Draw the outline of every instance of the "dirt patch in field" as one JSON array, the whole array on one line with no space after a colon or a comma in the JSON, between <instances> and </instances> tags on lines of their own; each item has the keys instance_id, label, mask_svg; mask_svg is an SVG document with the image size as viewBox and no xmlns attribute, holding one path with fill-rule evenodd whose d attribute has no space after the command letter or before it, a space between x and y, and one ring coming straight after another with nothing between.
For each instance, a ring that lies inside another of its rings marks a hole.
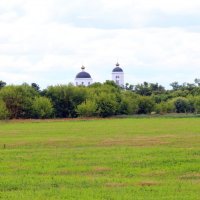
<instances>
[{"instance_id":1,"label":"dirt patch in field","mask_svg":"<svg viewBox=\"0 0 200 200\"><path fill-rule=\"evenodd\" d=\"M158 182L150 181L143 181L145 182L140 182L136 185L140 186L144 186L142 187L149 186L155 186L160 184Z\"/></svg>"},{"instance_id":2,"label":"dirt patch in field","mask_svg":"<svg viewBox=\"0 0 200 200\"><path fill-rule=\"evenodd\" d=\"M128 187L132 186L133 187L138 186L147 187L160 185L160 183L153 181L143 181L145 182L133 183L120 183L114 182L106 183L105 186L108 187L116 188L119 187Z\"/></svg>"},{"instance_id":3,"label":"dirt patch in field","mask_svg":"<svg viewBox=\"0 0 200 200\"><path fill-rule=\"evenodd\" d=\"M110 183L106 183L105 186L108 187L114 188L119 187L126 187L131 185L133 184L124 183L120 183L112 182Z\"/></svg>"},{"instance_id":4,"label":"dirt patch in field","mask_svg":"<svg viewBox=\"0 0 200 200\"><path fill-rule=\"evenodd\" d=\"M200 173L190 173L188 174L187 174L180 176L180 179L189 180L200 180Z\"/></svg>"},{"instance_id":5,"label":"dirt patch in field","mask_svg":"<svg viewBox=\"0 0 200 200\"><path fill-rule=\"evenodd\" d=\"M107 172L111 171L111 168L107 167L106 167L96 166L98 167L94 167L92 170L92 172L99 173Z\"/></svg>"},{"instance_id":6,"label":"dirt patch in field","mask_svg":"<svg viewBox=\"0 0 200 200\"><path fill-rule=\"evenodd\" d=\"M112 138L105 140L101 141L99 145L102 146L124 146L122 145L129 146L134 146L143 147L148 146L146 147L162 145L166 145L170 143L168 140L171 137L167 136L163 136L159 137L152 136L150 137L138 137L132 138L126 139L128 138L122 138L112 139Z\"/></svg>"}]
</instances>

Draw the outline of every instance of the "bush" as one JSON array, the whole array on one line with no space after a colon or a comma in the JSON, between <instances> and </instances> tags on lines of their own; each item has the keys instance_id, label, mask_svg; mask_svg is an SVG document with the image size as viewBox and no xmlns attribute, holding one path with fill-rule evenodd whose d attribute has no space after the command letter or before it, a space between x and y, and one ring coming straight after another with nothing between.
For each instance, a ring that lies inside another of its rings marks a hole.
<instances>
[{"instance_id":1,"label":"bush","mask_svg":"<svg viewBox=\"0 0 200 200\"><path fill-rule=\"evenodd\" d=\"M155 102L153 101L151 97L144 96L140 96L138 99L138 108L139 106L138 110L138 114L148 114L152 112L153 111L154 111Z\"/></svg>"},{"instance_id":2,"label":"bush","mask_svg":"<svg viewBox=\"0 0 200 200\"><path fill-rule=\"evenodd\" d=\"M194 103L195 113L198 114L200 113L200 97L199 96L194 99Z\"/></svg>"},{"instance_id":3,"label":"bush","mask_svg":"<svg viewBox=\"0 0 200 200\"><path fill-rule=\"evenodd\" d=\"M175 112L175 107L173 102L169 101L167 102L162 102L158 104L156 104L155 109L156 113L160 114L171 113Z\"/></svg>"},{"instance_id":4,"label":"bush","mask_svg":"<svg viewBox=\"0 0 200 200\"><path fill-rule=\"evenodd\" d=\"M95 116L97 113L96 114L97 110L97 106L95 102L91 100L86 100L88 101L81 103L83 104L78 105L76 110L78 115L78 116L87 117Z\"/></svg>"},{"instance_id":5,"label":"bush","mask_svg":"<svg viewBox=\"0 0 200 200\"><path fill-rule=\"evenodd\" d=\"M189 111L190 110L189 101L184 97L180 97L176 98L172 100L173 102L177 113L185 113Z\"/></svg>"},{"instance_id":6,"label":"bush","mask_svg":"<svg viewBox=\"0 0 200 200\"><path fill-rule=\"evenodd\" d=\"M132 92L127 91L124 93L122 93L122 99L120 103L120 107L119 112L120 110L119 114L126 114L130 115L135 114L138 112L138 99L137 101L138 96L139 95L137 95Z\"/></svg>"},{"instance_id":7,"label":"bush","mask_svg":"<svg viewBox=\"0 0 200 200\"><path fill-rule=\"evenodd\" d=\"M97 112L100 117L107 117L111 116L115 114L117 110L117 105L116 100L114 95L111 95L103 93L97 98L96 102L97 104Z\"/></svg>"},{"instance_id":8,"label":"bush","mask_svg":"<svg viewBox=\"0 0 200 200\"><path fill-rule=\"evenodd\" d=\"M34 119L35 118L48 118L52 116L53 111L53 107L51 102L48 98L44 97L36 97L33 102L32 109Z\"/></svg>"},{"instance_id":9,"label":"bush","mask_svg":"<svg viewBox=\"0 0 200 200\"><path fill-rule=\"evenodd\" d=\"M0 120L4 120L8 118L9 116L9 112L7 108L6 107L5 103L1 100L0 101Z\"/></svg>"},{"instance_id":10,"label":"bush","mask_svg":"<svg viewBox=\"0 0 200 200\"><path fill-rule=\"evenodd\" d=\"M7 108L10 114L10 118L30 118L32 112L31 107L34 97L38 95L38 93L30 86L26 84L24 84L20 86L12 86L14 85L3 87L0 91L0 95L1 99L5 102Z\"/></svg>"},{"instance_id":11,"label":"bush","mask_svg":"<svg viewBox=\"0 0 200 200\"><path fill-rule=\"evenodd\" d=\"M87 88L83 87L76 87L72 85L58 85L56 86L52 86L48 87L45 93L46 96L50 99L53 104L53 105L55 112L55 116L59 118L73 117L77 117L76 107L86 100L87 90Z\"/></svg>"}]
</instances>

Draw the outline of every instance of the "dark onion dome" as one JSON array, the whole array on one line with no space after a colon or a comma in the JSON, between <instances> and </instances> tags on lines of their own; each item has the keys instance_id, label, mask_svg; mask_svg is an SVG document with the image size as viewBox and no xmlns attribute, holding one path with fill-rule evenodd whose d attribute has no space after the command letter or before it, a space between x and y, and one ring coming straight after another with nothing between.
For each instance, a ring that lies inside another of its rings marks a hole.
<instances>
[{"instance_id":1,"label":"dark onion dome","mask_svg":"<svg viewBox=\"0 0 200 200\"><path fill-rule=\"evenodd\" d=\"M86 72L83 71L83 72L78 73L76 76L76 78L91 78L90 74Z\"/></svg>"},{"instance_id":2,"label":"dark onion dome","mask_svg":"<svg viewBox=\"0 0 200 200\"><path fill-rule=\"evenodd\" d=\"M83 72L78 73L76 76L76 78L91 78L91 75L83 70L85 70L85 67L83 66L81 67L82 71Z\"/></svg>"},{"instance_id":3,"label":"dark onion dome","mask_svg":"<svg viewBox=\"0 0 200 200\"><path fill-rule=\"evenodd\" d=\"M119 63L117 63L115 68L114 68L112 72L123 72L123 70L118 66L120 66Z\"/></svg>"}]
</instances>

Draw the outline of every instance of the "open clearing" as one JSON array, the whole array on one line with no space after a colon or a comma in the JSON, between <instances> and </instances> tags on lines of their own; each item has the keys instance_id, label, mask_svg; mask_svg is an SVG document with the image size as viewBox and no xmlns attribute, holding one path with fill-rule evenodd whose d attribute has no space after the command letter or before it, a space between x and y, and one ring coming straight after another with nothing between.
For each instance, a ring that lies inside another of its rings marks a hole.
<instances>
[{"instance_id":1,"label":"open clearing","mask_svg":"<svg viewBox=\"0 0 200 200\"><path fill-rule=\"evenodd\" d=\"M200 118L185 118L181 119L159 118L143 118L141 119L116 119L102 120L58 121L0 122L0 199L21 200L46 200L64 199L73 200L130 200L150 199L181 200L196 200L200 199Z\"/></svg>"}]
</instances>

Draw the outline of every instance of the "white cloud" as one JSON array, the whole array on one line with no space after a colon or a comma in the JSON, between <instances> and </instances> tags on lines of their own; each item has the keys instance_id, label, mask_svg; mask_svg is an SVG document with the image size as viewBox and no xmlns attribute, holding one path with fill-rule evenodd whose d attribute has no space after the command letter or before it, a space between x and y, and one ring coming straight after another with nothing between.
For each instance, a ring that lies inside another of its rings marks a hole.
<instances>
[{"instance_id":1,"label":"white cloud","mask_svg":"<svg viewBox=\"0 0 200 200\"><path fill-rule=\"evenodd\" d=\"M199 33L200 21L195 25L190 26L189 22L183 24L187 16L194 16L199 19L200 2L196 0L187 1L171 0L166 1L154 0L151 1L147 0L99 0L95 1L83 0L76 0L72 2L67 0L37 0L33 1L29 0L8 0L0 2L0 79L7 81L8 83L21 82L37 82L44 87L52 83L53 84L73 81L75 75L79 70L82 64L86 65L87 69L96 81L103 81L110 78L110 74L117 59L122 63L126 73L126 82L135 83L146 80L148 81L159 82L166 85L174 80L183 81L190 81L199 76L198 71L200 64L200 31ZM169 17L167 25L163 25L161 20L163 16ZM179 20L174 24L173 16L179 16ZM177 24L181 19L183 23Z\"/></svg>"}]
</instances>

